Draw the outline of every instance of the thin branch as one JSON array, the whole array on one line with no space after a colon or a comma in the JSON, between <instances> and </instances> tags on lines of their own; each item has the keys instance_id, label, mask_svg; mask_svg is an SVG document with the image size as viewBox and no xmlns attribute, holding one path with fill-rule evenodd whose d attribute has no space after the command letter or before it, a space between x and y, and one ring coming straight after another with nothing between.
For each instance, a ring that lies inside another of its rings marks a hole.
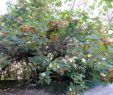
<instances>
[{"instance_id":1,"label":"thin branch","mask_svg":"<svg viewBox=\"0 0 113 95\"><path fill-rule=\"evenodd\" d=\"M110 24L111 24L111 20L112 21L110 17L109 18L109 14L107 10L107 17Z\"/></svg>"},{"instance_id":2,"label":"thin branch","mask_svg":"<svg viewBox=\"0 0 113 95\"><path fill-rule=\"evenodd\" d=\"M71 12L73 10L76 0L74 0L73 4L71 8Z\"/></svg>"},{"instance_id":3,"label":"thin branch","mask_svg":"<svg viewBox=\"0 0 113 95\"><path fill-rule=\"evenodd\" d=\"M84 7L84 12L86 8L86 3L83 4L85 4Z\"/></svg>"}]
</instances>

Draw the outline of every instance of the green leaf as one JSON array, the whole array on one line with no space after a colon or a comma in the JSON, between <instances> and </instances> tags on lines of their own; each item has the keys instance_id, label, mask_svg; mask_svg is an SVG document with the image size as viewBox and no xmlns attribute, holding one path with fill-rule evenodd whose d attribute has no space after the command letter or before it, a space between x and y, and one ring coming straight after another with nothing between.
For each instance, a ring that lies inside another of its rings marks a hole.
<instances>
[{"instance_id":1,"label":"green leaf","mask_svg":"<svg viewBox=\"0 0 113 95\"><path fill-rule=\"evenodd\" d=\"M86 36L86 39L89 40L99 40L100 38L95 34L90 35Z\"/></svg>"},{"instance_id":2,"label":"green leaf","mask_svg":"<svg viewBox=\"0 0 113 95\"><path fill-rule=\"evenodd\" d=\"M108 45L108 49L109 53L112 53L113 55L113 48L109 46Z\"/></svg>"},{"instance_id":3,"label":"green leaf","mask_svg":"<svg viewBox=\"0 0 113 95\"><path fill-rule=\"evenodd\" d=\"M62 1L60 0L56 0L55 2L57 7L61 6L62 5Z\"/></svg>"}]
</instances>

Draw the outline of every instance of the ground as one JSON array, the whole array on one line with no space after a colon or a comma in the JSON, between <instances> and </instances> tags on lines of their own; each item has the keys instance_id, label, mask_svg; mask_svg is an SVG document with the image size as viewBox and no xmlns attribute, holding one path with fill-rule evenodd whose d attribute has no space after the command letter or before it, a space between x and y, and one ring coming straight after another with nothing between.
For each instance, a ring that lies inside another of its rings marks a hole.
<instances>
[{"instance_id":1,"label":"ground","mask_svg":"<svg viewBox=\"0 0 113 95\"><path fill-rule=\"evenodd\" d=\"M65 84L67 83L63 83L63 86L62 83L54 82L50 85L39 85L35 86L34 84L30 84L26 86L25 84L21 84L21 85L17 83L19 82L16 81L4 81L0 82L0 95L65 95L65 91L63 89L67 87Z\"/></svg>"},{"instance_id":2,"label":"ground","mask_svg":"<svg viewBox=\"0 0 113 95\"><path fill-rule=\"evenodd\" d=\"M85 92L84 95L113 95L113 84L110 84L105 86L100 85L102 86L96 86L96 87Z\"/></svg>"},{"instance_id":3,"label":"ground","mask_svg":"<svg viewBox=\"0 0 113 95\"><path fill-rule=\"evenodd\" d=\"M21 85L21 86L16 83L18 82L13 81L15 82L3 82L1 83L0 81L0 95L65 95L64 91L65 92L66 91L61 90L64 89L66 86L63 82L63 86L62 83L57 83L55 82L51 84L53 85L47 86L48 85L42 86L40 85L36 86L32 85L28 85L27 88L25 85ZM105 86L99 85L101 86L97 86L94 88L90 89L87 91L85 91L83 95L113 95L113 84L110 84Z\"/></svg>"},{"instance_id":4,"label":"ground","mask_svg":"<svg viewBox=\"0 0 113 95\"><path fill-rule=\"evenodd\" d=\"M46 91L42 89L43 90L39 89L41 90L33 89L8 89L6 90L0 90L0 95L65 95L63 94L57 94L47 91Z\"/></svg>"}]
</instances>

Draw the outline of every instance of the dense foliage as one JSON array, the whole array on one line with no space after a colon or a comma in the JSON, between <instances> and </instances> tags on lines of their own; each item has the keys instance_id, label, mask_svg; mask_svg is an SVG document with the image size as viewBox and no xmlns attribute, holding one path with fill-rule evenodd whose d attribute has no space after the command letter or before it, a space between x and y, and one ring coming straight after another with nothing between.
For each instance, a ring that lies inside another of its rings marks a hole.
<instances>
[{"instance_id":1,"label":"dense foliage","mask_svg":"<svg viewBox=\"0 0 113 95\"><path fill-rule=\"evenodd\" d=\"M94 0L92 4L87 0L82 0L81 2L78 0L75 1L71 0L45 0L47 1L41 0L18 0L18 3L15 5L9 3L8 7L9 13L0 17L0 55L1 59L0 60L0 64L1 72L5 71L11 63L12 64L24 61L31 71L30 78L35 80L36 84L38 82L50 84L50 82L54 80L59 81L65 81L70 84L69 89L71 91L79 91L84 89L88 86L88 82L102 81L105 82L112 82L113 78L113 61L112 57L113 53L113 40L112 36L113 30L113 1L103 0L98 1ZM71 3L72 3L69 8L65 10L63 9L61 10L63 4Z\"/></svg>"}]
</instances>

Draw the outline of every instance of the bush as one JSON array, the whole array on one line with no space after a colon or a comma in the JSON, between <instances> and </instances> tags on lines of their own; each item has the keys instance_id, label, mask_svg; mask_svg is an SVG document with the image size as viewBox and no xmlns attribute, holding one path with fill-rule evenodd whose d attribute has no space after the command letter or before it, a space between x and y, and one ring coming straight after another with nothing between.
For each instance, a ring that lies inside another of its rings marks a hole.
<instances>
[{"instance_id":1,"label":"bush","mask_svg":"<svg viewBox=\"0 0 113 95\"><path fill-rule=\"evenodd\" d=\"M50 84L52 80L61 81L67 81L70 85L68 90L73 91L73 90L80 91L88 87L88 82L102 81L100 82L113 82L113 74L112 63L113 61L111 57L113 53L112 47L113 39L110 37L109 32L112 31L112 23L106 22L105 26L102 18L98 17L90 18L89 14L91 13L87 10L83 10L79 8L75 10L69 10L61 11L57 9L61 4L61 2L58 2L59 0L54 1L48 0L44 2L43 1L29 0L30 1L24 0L23 1L19 0L19 3L15 5L9 4L9 13L5 15L1 16L0 21L1 29L0 40L1 38L0 47L1 56L0 65L1 71L5 71L10 64L16 63L24 61L31 71L30 78L37 83L39 82L44 83ZM102 7L103 11L99 13L102 15L107 14L107 10L111 8L111 2L103 1L99 2L101 3L93 1L98 4L98 6L105 2L105 3L108 8ZM51 5L54 3L56 5L56 12L52 9ZM89 10L93 11L92 8L96 5L89 6ZM104 26L107 27L103 33ZM38 5L35 4L38 2ZM109 31L105 33L105 31Z\"/></svg>"}]
</instances>

